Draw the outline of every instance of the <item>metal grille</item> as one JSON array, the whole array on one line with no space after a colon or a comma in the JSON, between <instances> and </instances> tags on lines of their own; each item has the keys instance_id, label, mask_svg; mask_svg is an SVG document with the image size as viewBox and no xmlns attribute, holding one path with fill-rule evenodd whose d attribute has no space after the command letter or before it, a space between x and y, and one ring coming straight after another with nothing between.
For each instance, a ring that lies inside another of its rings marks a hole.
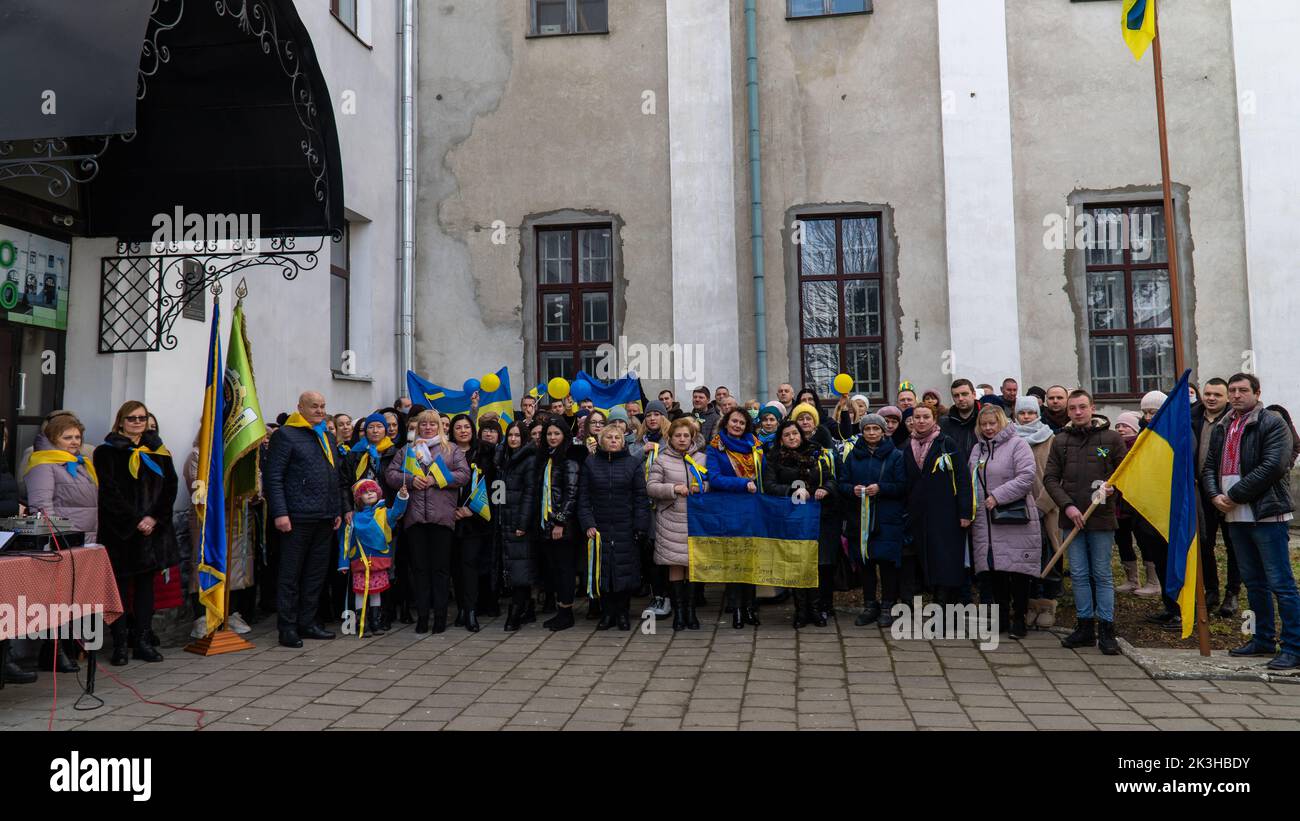
<instances>
[{"instance_id":1,"label":"metal grille","mask_svg":"<svg viewBox=\"0 0 1300 821\"><path fill-rule=\"evenodd\" d=\"M319 237L311 247L299 248L295 237L277 237L270 240L257 242L255 247L268 247L265 253L220 250L216 243L188 250L177 244L152 246L153 253L142 253L139 244L119 244L119 256L101 258L100 353L152 352L175 349L178 341L173 329L176 321L192 303L205 304L205 293L221 294L223 280L234 274L264 267L278 270L283 279L293 281L302 271L315 269L327 238Z\"/></svg>"}]
</instances>

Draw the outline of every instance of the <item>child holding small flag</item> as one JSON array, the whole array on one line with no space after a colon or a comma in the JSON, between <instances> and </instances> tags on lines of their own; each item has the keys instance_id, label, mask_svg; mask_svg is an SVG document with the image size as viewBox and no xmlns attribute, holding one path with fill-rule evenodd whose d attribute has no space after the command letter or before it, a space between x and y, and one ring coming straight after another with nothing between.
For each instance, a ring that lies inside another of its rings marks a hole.
<instances>
[{"instance_id":1,"label":"child holding small flag","mask_svg":"<svg viewBox=\"0 0 1300 821\"><path fill-rule=\"evenodd\" d=\"M404 515L410 494L405 486L400 489L391 513L384 502L380 485L372 479L363 479L353 485L354 511L341 539L338 571L345 574L351 573L351 584L359 626L358 637L364 637L368 625L374 635L382 635L387 628L380 615L382 593L391 587L390 573L393 563L394 524Z\"/></svg>"}]
</instances>

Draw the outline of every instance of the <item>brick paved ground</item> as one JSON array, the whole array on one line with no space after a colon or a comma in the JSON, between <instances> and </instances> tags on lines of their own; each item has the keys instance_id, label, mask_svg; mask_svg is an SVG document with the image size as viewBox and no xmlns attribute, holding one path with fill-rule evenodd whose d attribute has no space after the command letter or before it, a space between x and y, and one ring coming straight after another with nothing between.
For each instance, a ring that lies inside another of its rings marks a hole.
<instances>
[{"instance_id":1,"label":"brick paved ground","mask_svg":"<svg viewBox=\"0 0 1300 821\"><path fill-rule=\"evenodd\" d=\"M895 641L875 627L855 628L849 612L828 628L790 629L787 609L767 607L762 627L735 631L723 620L674 635L668 621L659 621L657 634L598 632L584 619L572 630L554 634L534 624L515 634L503 633L500 619L488 620L476 636L455 627L439 636L417 636L408 625L378 639L309 642L302 650L279 648L269 627L258 626L253 651L203 659L168 647L164 663L108 669L154 700L202 708L210 729L642 729L1185 729L1300 729L1300 686L1254 682L1153 681L1127 658L1064 650L1055 637L1038 632L1022 643L1005 640L998 649L984 653L971 641ZM97 692L108 704L93 711L74 712L76 686L72 676L60 676L57 729L191 730L195 715L144 704L118 684L101 675ZM0 729L46 729L52 693L49 673L34 686L7 686L0 694Z\"/></svg>"}]
</instances>

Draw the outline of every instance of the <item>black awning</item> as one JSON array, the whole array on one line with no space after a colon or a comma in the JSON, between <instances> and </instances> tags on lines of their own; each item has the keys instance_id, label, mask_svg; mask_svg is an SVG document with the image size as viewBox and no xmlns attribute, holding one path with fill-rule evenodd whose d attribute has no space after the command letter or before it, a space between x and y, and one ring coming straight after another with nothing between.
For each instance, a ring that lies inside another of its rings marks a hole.
<instances>
[{"instance_id":1,"label":"black awning","mask_svg":"<svg viewBox=\"0 0 1300 821\"><path fill-rule=\"evenodd\" d=\"M99 175L86 189L88 234L144 241L154 233L154 217L180 209L189 214L257 215L262 235L328 235L344 227L341 162L331 98L309 36L291 0L186 0L179 22L164 30L151 21L149 39L168 51L169 59L141 81L143 93L137 108L137 135L129 141L115 140L103 157ZM161 0L157 16L170 26L180 0ZM147 47L141 70L151 66Z\"/></svg>"},{"instance_id":2,"label":"black awning","mask_svg":"<svg viewBox=\"0 0 1300 821\"><path fill-rule=\"evenodd\" d=\"M69 175L82 186L86 234L140 242L152 238L159 215L240 216L258 220L260 237L334 235L344 227L344 197L340 155L331 97L309 36L291 0L0 0L0 44L10 49L0 55L0 142L10 137L0 161L27 173L26 158L43 152L76 153L78 135L123 135L95 140L82 176ZM53 88L58 119L40 116L41 92ZM30 149L18 140L35 140Z\"/></svg>"},{"instance_id":3,"label":"black awning","mask_svg":"<svg viewBox=\"0 0 1300 821\"><path fill-rule=\"evenodd\" d=\"M0 5L0 49L4 76L0 83L0 141L113 134L129 132L136 128L136 91L141 49L153 0L5 0Z\"/></svg>"}]
</instances>

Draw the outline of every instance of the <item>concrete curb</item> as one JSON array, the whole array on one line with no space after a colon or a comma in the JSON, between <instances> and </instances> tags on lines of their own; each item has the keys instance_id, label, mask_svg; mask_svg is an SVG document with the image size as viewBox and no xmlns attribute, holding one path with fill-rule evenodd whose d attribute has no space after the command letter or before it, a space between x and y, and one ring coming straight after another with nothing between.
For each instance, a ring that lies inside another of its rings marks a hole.
<instances>
[{"instance_id":1,"label":"concrete curb","mask_svg":"<svg viewBox=\"0 0 1300 821\"><path fill-rule=\"evenodd\" d=\"M1213 651L1209 658L1202 658L1197 650L1162 648L1137 648L1122 637L1116 637L1122 653L1155 680L1213 680L1244 681L1300 685L1300 670L1280 672L1268 670L1265 666L1269 660L1262 658L1252 661L1242 661L1229 656L1226 651ZM1064 628L1052 628L1050 632L1062 639L1071 632Z\"/></svg>"}]
</instances>

